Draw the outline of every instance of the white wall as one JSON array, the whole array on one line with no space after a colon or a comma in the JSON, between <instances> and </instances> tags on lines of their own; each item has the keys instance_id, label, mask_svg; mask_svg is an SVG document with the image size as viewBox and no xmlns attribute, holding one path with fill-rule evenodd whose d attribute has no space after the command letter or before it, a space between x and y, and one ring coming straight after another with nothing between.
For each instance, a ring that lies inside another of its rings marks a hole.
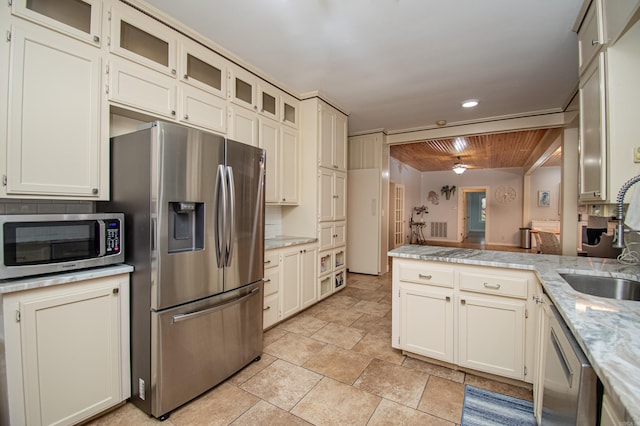
<instances>
[{"instance_id":1,"label":"white wall","mask_svg":"<svg viewBox=\"0 0 640 426\"><path fill-rule=\"evenodd\" d=\"M404 185L405 191L405 198L404 207L406 226L405 243L408 243L410 234L409 225L409 220L413 208L424 204L422 200L422 193L421 189L422 181L421 173L417 170L405 164L400 162L394 158L390 158L390 182Z\"/></svg>"},{"instance_id":2,"label":"white wall","mask_svg":"<svg viewBox=\"0 0 640 426\"><path fill-rule=\"evenodd\" d=\"M561 167L540 167L531 175L530 182L530 197L529 201L530 215L531 219L540 220L560 220L559 206L560 198ZM538 207L538 197L539 191L550 191L551 206L547 207Z\"/></svg>"},{"instance_id":3,"label":"white wall","mask_svg":"<svg viewBox=\"0 0 640 426\"><path fill-rule=\"evenodd\" d=\"M447 222L448 234L446 241L458 241L458 234L465 230L458 230L458 193L464 188L470 188L487 187L487 231L486 240L487 244L519 246L519 230L522 218L522 205L523 173L521 168L504 168L502 169L480 170L468 170L461 175L457 175L450 171L426 172L422 173L422 198L420 203L429 206L428 222ZM514 201L508 204L497 203L494 194L499 185L508 185L516 189L516 197ZM446 185L457 187L456 194L447 201L441 192L441 188ZM438 206L427 201L428 191L435 191L440 197ZM429 239L427 231L425 237Z\"/></svg>"}]
</instances>

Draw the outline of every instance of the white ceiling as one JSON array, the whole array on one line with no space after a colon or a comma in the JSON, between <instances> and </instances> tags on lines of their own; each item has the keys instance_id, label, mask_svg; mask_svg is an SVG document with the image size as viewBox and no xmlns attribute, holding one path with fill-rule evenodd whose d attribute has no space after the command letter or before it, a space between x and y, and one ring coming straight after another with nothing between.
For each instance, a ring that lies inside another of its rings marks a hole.
<instances>
[{"instance_id":1,"label":"white ceiling","mask_svg":"<svg viewBox=\"0 0 640 426\"><path fill-rule=\"evenodd\" d=\"M561 111L577 88L577 36L571 30L583 0L234 0L148 0L149 3L213 41L299 94L318 90L348 112L350 133L381 128L392 131L433 126L436 120L446 120L450 123L476 121L493 117ZM471 98L481 101L475 109L462 109L460 102Z\"/></svg>"}]
</instances>

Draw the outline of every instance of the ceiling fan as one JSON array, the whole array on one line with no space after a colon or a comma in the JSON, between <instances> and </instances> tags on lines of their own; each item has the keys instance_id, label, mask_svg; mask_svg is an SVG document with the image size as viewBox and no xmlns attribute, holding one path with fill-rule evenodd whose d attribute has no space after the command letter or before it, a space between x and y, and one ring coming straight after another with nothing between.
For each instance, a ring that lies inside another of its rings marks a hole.
<instances>
[{"instance_id":1,"label":"ceiling fan","mask_svg":"<svg viewBox=\"0 0 640 426\"><path fill-rule=\"evenodd\" d=\"M467 170L468 166L462 162L461 157L462 156L457 156L457 162L453 165L452 170L457 174L461 174L463 173Z\"/></svg>"}]
</instances>

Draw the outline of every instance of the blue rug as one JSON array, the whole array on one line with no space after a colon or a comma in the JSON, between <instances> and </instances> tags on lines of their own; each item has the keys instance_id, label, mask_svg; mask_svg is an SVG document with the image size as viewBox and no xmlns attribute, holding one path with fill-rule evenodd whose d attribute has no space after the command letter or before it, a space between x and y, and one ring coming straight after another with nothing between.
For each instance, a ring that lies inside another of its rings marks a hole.
<instances>
[{"instance_id":1,"label":"blue rug","mask_svg":"<svg viewBox=\"0 0 640 426\"><path fill-rule=\"evenodd\" d=\"M536 425L535 418L533 412L533 403L531 402L496 393L472 386L466 384L461 424L461 426L513 425L515 426L532 425Z\"/></svg>"}]
</instances>

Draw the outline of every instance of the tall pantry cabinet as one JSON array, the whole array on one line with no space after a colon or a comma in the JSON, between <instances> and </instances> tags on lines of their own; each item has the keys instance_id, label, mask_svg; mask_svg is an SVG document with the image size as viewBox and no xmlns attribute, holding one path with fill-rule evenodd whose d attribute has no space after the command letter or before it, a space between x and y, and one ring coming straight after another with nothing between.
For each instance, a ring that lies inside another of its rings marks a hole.
<instances>
[{"instance_id":1,"label":"tall pantry cabinet","mask_svg":"<svg viewBox=\"0 0 640 426\"><path fill-rule=\"evenodd\" d=\"M346 163L347 155L347 115L318 97L313 97L301 101L301 151L300 178L304 185L305 190L301 191L299 205L294 209L282 209L284 234L297 235L316 235L319 242L317 258L317 279L318 299L321 299L344 287L346 283L346 217L347 183Z\"/></svg>"}]
</instances>

